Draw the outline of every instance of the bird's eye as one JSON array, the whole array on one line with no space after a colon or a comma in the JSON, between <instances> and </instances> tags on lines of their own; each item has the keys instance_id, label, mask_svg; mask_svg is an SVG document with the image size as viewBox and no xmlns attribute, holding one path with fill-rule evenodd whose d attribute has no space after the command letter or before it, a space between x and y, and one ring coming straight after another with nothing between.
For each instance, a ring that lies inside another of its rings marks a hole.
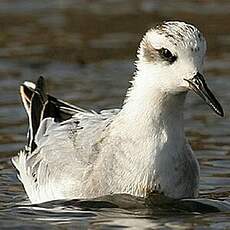
<instances>
[{"instance_id":1,"label":"bird's eye","mask_svg":"<svg viewBox=\"0 0 230 230\"><path fill-rule=\"evenodd\" d=\"M163 48L162 47L159 51L161 55L165 58L171 58L173 56L171 52L167 49Z\"/></svg>"},{"instance_id":2,"label":"bird's eye","mask_svg":"<svg viewBox=\"0 0 230 230\"><path fill-rule=\"evenodd\" d=\"M173 55L169 50L165 48L161 48L160 50L159 48L159 53L162 59L166 60L167 61L171 64L177 59L177 56Z\"/></svg>"}]
</instances>

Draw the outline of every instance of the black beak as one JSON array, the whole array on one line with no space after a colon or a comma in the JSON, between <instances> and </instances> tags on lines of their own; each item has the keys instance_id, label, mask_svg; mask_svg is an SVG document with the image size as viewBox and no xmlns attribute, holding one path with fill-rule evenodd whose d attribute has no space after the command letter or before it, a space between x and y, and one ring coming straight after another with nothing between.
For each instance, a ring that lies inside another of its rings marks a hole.
<instances>
[{"instance_id":1,"label":"black beak","mask_svg":"<svg viewBox=\"0 0 230 230\"><path fill-rule=\"evenodd\" d=\"M197 73L191 80L183 79L186 80L188 83L189 81L190 88L204 100L216 113L222 117L224 116L224 112L222 107L218 101L208 87L205 81L203 76L198 72Z\"/></svg>"}]
</instances>

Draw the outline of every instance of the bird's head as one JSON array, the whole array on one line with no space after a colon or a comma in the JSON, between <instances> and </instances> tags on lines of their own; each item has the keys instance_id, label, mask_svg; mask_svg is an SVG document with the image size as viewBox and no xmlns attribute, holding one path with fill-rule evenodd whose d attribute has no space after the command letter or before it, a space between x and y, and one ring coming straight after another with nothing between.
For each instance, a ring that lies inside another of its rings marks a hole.
<instances>
[{"instance_id":1,"label":"bird's head","mask_svg":"<svg viewBox=\"0 0 230 230\"><path fill-rule=\"evenodd\" d=\"M176 94L190 90L192 90L200 96L215 112L221 116L224 114L222 107L208 87L203 76L203 66L206 49L206 42L204 37L198 29L192 25L177 21L169 21L155 27L147 31L140 44L138 52L137 71L143 76L143 80L149 84L168 94Z\"/></svg>"}]
</instances>

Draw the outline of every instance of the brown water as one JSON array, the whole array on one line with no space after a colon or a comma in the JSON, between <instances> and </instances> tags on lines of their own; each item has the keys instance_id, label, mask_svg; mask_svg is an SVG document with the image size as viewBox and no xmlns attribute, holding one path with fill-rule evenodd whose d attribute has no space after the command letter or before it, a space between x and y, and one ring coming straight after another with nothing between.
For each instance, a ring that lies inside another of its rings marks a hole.
<instances>
[{"instance_id":1,"label":"brown water","mask_svg":"<svg viewBox=\"0 0 230 230\"><path fill-rule=\"evenodd\" d=\"M230 119L230 110L229 106L230 96L230 1L207 0L191 1L167 0L163 1L141 0L114 1L110 0L87 0L83 1L63 0L30 1L24 0L0 0L0 155L0 228L33 229L81 228L120 229L129 227L135 229L158 229L162 228L199 229L230 229ZM180 202L165 204L161 199L157 205L155 200L148 202L141 199L123 195L105 198L108 202L93 201L53 202L39 206L25 206L26 198L24 190L16 177L16 172L9 159L26 143L27 117L21 105L18 90L19 85L25 80L33 81L41 74L45 76L48 82L50 92L56 96L85 108L98 109L111 108L120 106L134 69L133 63L137 46L144 32L154 24L169 19L173 20L177 19L195 24L204 32L208 43L208 51L206 65L206 74L209 84L222 103L226 114L224 119L218 117L196 96L190 95L187 101L185 114L187 135L199 160L201 168L201 179L200 194L201 200Z\"/></svg>"}]
</instances>

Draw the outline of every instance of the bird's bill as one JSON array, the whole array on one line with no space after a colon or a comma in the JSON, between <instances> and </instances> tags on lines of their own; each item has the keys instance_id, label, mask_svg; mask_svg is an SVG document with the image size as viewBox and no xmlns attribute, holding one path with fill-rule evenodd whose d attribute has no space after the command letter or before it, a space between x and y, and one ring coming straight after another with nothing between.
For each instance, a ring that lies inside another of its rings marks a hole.
<instances>
[{"instance_id":1,"label":"bird's bill","mask_svg":"<svg viewBox=\"0 0 230 230\"><path fill-rule=\"evenodd\" d=\"M188 80L189 79L183 79L185 80L189 83L189 87L205 101L216 113L222 117L224 116L224 112L222 107L211 91L208 87L203 76L198 72L192 79Z\"/></svg>"}]
</instances>

